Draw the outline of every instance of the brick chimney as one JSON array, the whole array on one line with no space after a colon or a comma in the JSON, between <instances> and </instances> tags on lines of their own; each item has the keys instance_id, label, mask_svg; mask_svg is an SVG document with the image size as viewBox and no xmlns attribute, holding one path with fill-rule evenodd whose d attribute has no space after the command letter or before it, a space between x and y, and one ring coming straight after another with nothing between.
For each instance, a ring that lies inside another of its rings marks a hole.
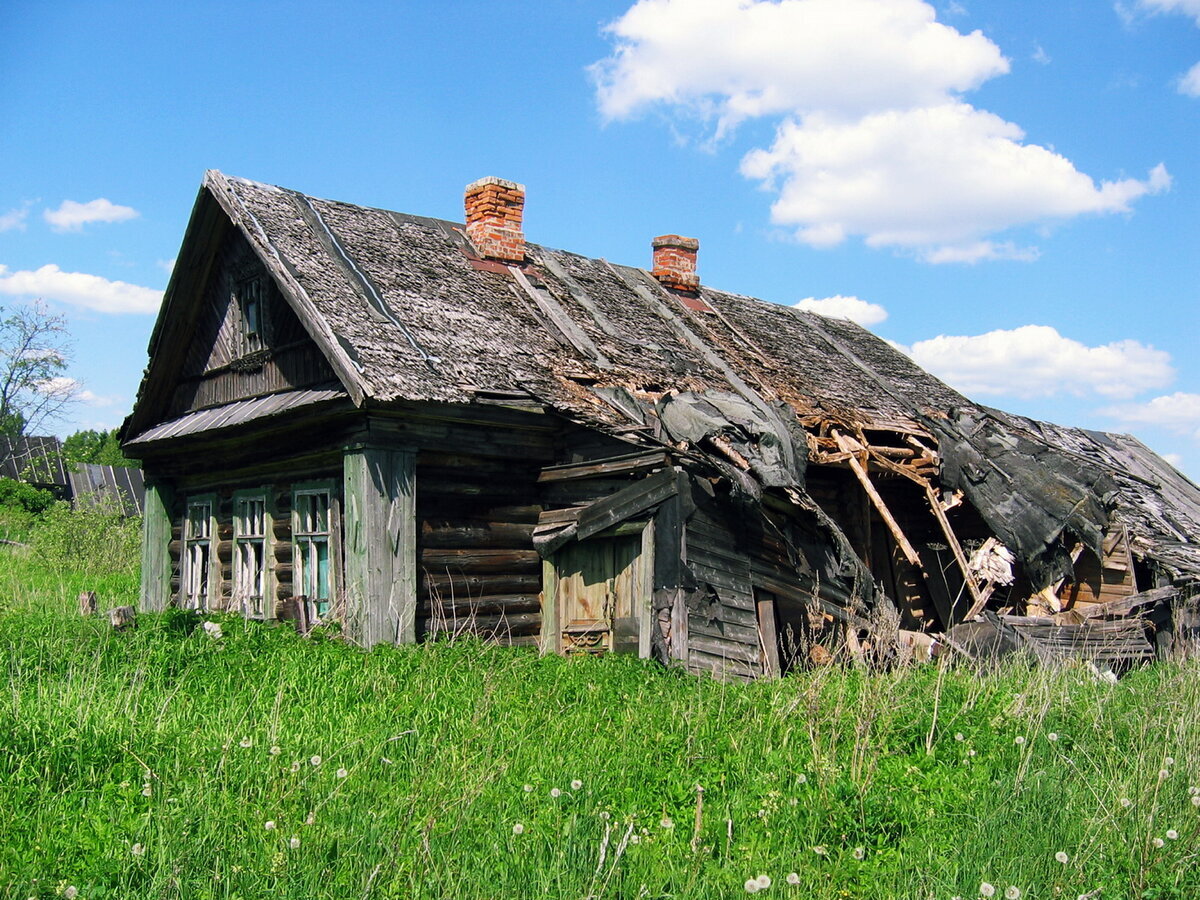
<instances>
[{"instance_id":1,"label":"brick chimney","mask_svg":"<svg viewBox=\"0 0 1200 900\"><path fill-rule=\"evenodd\" d=\"M466 234L482 257L509 262L522 262L525 257L525 239L521 230L526 187L520 184L495 177L485 177L465 187Z\"/></svg>"},{"instance_id":2,"label":"brick chimney","mask_svg":"<svg viewBox=\"0 0 1200 900\"><path fill-rule=\"evenodd\" d=\"M663 285L679 290L693 292L699 289L700 281L696 272L698 240L671 234L657 237L652 240L653 256L653 268L652 273Z\"/></svg>"}]
</instances>

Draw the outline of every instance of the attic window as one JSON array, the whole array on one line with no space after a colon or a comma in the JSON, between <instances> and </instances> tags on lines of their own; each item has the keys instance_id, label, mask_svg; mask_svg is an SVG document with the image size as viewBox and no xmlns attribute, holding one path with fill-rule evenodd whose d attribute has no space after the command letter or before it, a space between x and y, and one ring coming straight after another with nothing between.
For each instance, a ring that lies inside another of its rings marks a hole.
<instances>
[{"instance_id":1,"label":"attic window","mask_svg":"<svg viewBox=\"0 0 1200 900\"><path fill-rule=\"evenodd\" d=\"M236 289L241 316L241 348L242 355L256 352L265 346L264 324L264 309L266 302L266 285L264 277L257 277L241 282Z\"/></svg>"}]
</instances>

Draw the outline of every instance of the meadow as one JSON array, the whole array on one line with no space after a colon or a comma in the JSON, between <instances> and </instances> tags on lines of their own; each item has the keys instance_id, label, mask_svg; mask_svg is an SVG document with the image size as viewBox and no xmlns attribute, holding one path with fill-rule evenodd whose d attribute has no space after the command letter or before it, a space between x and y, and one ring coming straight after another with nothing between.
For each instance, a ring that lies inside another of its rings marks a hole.
<instances>
[{"instance_id":1,"label":"meadow","mask_svg":"<svg viewBox=\"0 0 1200 900\"><path fill-rule=\"evenodd\" d=\"M136 536L115 520L80 523L62 511L15 530L23 545L0 546L0 660L6 680L0 712L0 896L17 898L709 898L747 895L808 898L1155 898L1200 897L1200 668L1194 663L1156 665L1109 684L1079 665L1048 672L1017 664L985 674L947 663L873 673L835 666L756 684L721 684L625 657L563 659L462 641L361 652L329 632L301 638L288 628L179 611L139 615L137 629L115 633L105 617L80 617L75 599L82 588L97 590L102 609L137 601Z\"/></svg>"}]
</instances>

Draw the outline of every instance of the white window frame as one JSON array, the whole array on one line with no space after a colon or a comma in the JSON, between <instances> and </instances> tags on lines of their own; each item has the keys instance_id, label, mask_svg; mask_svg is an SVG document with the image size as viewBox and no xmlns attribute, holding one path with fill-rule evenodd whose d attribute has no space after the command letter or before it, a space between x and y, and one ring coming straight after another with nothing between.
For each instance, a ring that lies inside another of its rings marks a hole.
<instances>
[{"instance_id":1,"label":"white window frame","mask_svg":"<svg viewBox=\"0 0 1200 900\"><path fill-rule=\"evenodd\" d=\"M244 616L251 618L272 618L273 609L272 576L272 521L267 487L236 491L233 496L233 599Z\"/></svg>"},{"instance_id":2,"label":"white window frame","mask_svg":"<svg viewBox=\"0 0 1200 900\"><path fill-rule=\"evenodd\" d=\"M182 531L182 553L180 563L180 584L181 606L206 612L211 609L215 585L215 545L217 497L213 494L187 496L184 508ZM202 511L199 516L193 515L193 510Z\"/></svg>"},{"instance_id":3,"label":"white window frame","mask_svg":"<svg viewBox=\"0 0 1200 900\"><path fill-rule=\"evenodd\" d=\"M292 594L306 599L313 622L329 621L334 615L338 584L337 561L340 556L337 546L337 499L332 481L323 481L293 485L292 502L293 581ZM306 589L305 582L313 568L320 569L318 547L323 543L325 547L326 596L312 596ZM325 529L310 528L315 523L304 520L306 512L305 505L313 497L324 497Z\"/></svg>"}]
</instances>

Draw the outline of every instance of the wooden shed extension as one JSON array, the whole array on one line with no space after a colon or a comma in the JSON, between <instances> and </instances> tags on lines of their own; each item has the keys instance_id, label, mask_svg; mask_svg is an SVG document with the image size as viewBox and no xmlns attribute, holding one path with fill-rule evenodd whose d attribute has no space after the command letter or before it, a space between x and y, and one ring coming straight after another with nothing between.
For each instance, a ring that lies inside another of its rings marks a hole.
<instances>
[{"instance_id":1,"label":"wooden shed extension","mask_svg":"<svg viewBox=\"0 0 1200 900\"><path fill-rule=\"evenodd\" d=\"M709 288L676 271L666 284L647 271L522 242L519 211L508 210L477 247L461 224L344 204L210 172L205 177L149 347L150 365L123 433L125 452L142 459L147 481L143 605L231 609L256 617L340 622L363 645L470 633L558 652L633 652L728 677L757 677L839 653L886 656L900 632L940 634L989 610L1046 615L1168 586L1173 603L1189 596L1200 574L1200 490L1131 438L1059 428L977 406L857 325ZM523 201L520 185L488 178L474 186L475 209ZM694 255L694 241L667 236Z\"/></svg>"}]
</instances>

